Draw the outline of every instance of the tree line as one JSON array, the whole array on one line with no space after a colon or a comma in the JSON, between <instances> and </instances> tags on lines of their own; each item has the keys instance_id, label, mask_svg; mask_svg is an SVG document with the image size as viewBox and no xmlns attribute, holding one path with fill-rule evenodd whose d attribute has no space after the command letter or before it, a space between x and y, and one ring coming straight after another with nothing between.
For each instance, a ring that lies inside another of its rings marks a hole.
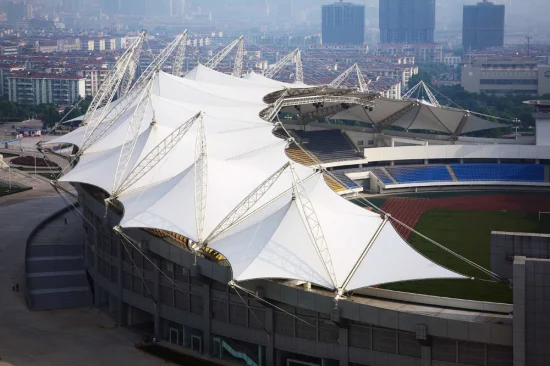
<instances>
[{"instance_id":1,"label":"tree line","mask_svg":"<svg viewBox=\"0 0 550 366\"><path fill-rule=\"evenodd\" d=\"M69 120L85 114L92 99L89 95L76 107L71 111L72 107L67 107L61 112L59 112L59 106L51 104L30 105L11 102L7 99L0 99L0 122L15 122L33 119L41 120L45 129L51 128L65 116L66 116L65 120Z\"/></svg>"}]
</instances>

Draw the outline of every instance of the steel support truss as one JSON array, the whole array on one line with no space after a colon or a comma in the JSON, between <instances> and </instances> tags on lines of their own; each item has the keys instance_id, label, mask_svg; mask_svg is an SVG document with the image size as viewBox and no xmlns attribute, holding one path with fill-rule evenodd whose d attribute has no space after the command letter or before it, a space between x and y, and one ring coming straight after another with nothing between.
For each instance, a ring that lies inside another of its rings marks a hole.
<instances>
[{"instance_id":1,"label":"steel support truss","mask_svg":"<svg viewBox=\"0 0 550 366\"><path fill-rule=\"evenodd\" d=\"M113 125L120 117L123 113L127 111L135 101L135 97L147 87L149 80L153 79L160 68L171 54L181 39L182 35L180 35L163 50L153 61L147 68L130 90L129 94L121 99L110 109L111 102L105 105L102 111L102 118L97 121L93 126L89 125L85 132L81 146L79 151L75 158L81 156L86 150L103 136Z\"/></svg>"},{"instance_id":2,"label":"steel support truss","mask_svg":"<svg viewBox=\"0 0 550 366\"><path fill-rule=\"evenodd\" d=\"M265 194L273 185L288 167L291 163L287 162L279 169L256 188L237 205L216 227L203 243L204 247L210 242L227 231L240 221L249 211Z\"/></svg>"},{"instance_id":3,"label":"steel support truss","mask_svg":"<svg viewBox=\"0 0 550 366\"><path fill-rule=\"evenodd\" d=\"M357 63L356 63L346 70L329 84L329 87L337 88L349 77L351 73L355 71L358 81L359 86L358 90L361 92L368 92L368 82L366 82L364 77Z\"/></svg>"},{"instance_id":4,"label":"steel support truss","mask_svg":"<svg viewBox=\"0 0 550 366\"><path fill-rule=\"evenodd\" d=\"M441 108L440 104L433 94L428 86L422 80L412 88L406 93L403 95L402 99L405 100L410 100L412 96L413 95L421 90L423 90L427 96L430 102L430 103L439 108Z\"/></svg>"},{"instance_id":5,"label":"steel support truss","mask_svg":"<svg viewBox=\"0 0 550 366\"><path fill-rule=\"evenodd\" d=\"M293 192L294 196L302 210L303 215L308 228L309 233L318 254L325 268L331 279L334 288L338 288L338 285L330 254L322 228L312 203L302 182L296 172L292 163L291 162L290 167L292 173L293 185Z\"/></svg>"},{"instance_id":6,"label":"steel support truss","mask_svg":"<svg viewBox=\"0 0 550 366\"><path fill-rule=\"evenodd\" d=\"M204 127L204 121L202 117L199 121L199 123L196 143L195 156L195 215L196 221L198 242L201 243L203 239L204 223L206 214L207 202L208 161L206 139Z\"/></svg>"},{"instance_id":7,"label":"steel support truss","mask_svg":"<svg viewBox=\"0 0 550 366\"><path fill-rule=\"evenodd\" d=\"M182 37L179 43L172 65L172 75L177 76L182 76L183 66L185 57L187 42L188 31L186 30L182 33Z\"/></svg>"},{"instance_id":8,"label":"steel support truss","mask_svg":"<svg viewBox=\"0 0 550 366\"><path fill-rule=\"evenodd\" d=\"M323 118L330 117L342 111L347 109L341 104L336 104L331 106L320 108L313 111L302 114L300 116L301 121L306 122L309 120L317 118Z\"/></svg>"},{"instance_id":9,"label":"steel support truss","mask_svg":"<svg viewBox=\"0 0 550 366\"><path fill-rule=\"evenodd\" d=\"M302 65L301 52L299 48L296 54L296 64L295 79L295 83L302 84L304 83L303 64Z\"/></svg>"},{"instance_id":10,"label":"steel support truss","mask_svg":"<svg viewBox=\"0 0 550 366\"><path fill-rule=\"evenodd\" d=\"M417 102L411 102L411 103L400 110L382 120L374 125L376 131L379 132L383 130L386 127L390 125L398 119L403 116L416 106L417 108Z\"/></svg>"},{"instance_id":11,"label":"steel support truss","mask_svg":"<svg viewBox=\"0 0 550 366\"><path fill-rule=\"evenodd\" d=\"M241 37L239 42L238 45L237 52L235 57L235 61L233 70L232 75L239 78L242 76L243 66L244 56L245 52L244 43L244 38Z\"/></svg>"},{"instance_id":12,"label":"steel support truss","mask_svg":"<svg viewBox=\"0 0 550 366\"><path fill-rule=\"evenodd\" d=\"M141 54L143 46L143 41L138 47L134 53L132 54L130 62L128 67L123 77L119 90L119 98L120 98L127 94L131 88L136 75L137 68L139 64Z\"/></svg>"},{"instance_id":13,"label":"steel support truss","mask_svg":"<svg viewBox=\"0 0 550 366\"><path fill-rule=\"evenodd\" d=\"M268 69L264 72L264 76L268 78L272 78L288 63L292 61L295 56L298 56L300 59L299 64L300 62L300 68L302 68L301 63L301 58L300 49L298 48L293 51L280 60L272 67ZM303 70L301 73L301 82L303 82ZM298 71L296 74L296 80L298 80ZM298 64L298 57L296 60ZM298 65L297 66L297 72L298 70Z\"/></svg>"},{"instance_id":14,"label":"steel support truss","mask_svg":"<svg viewBox=\"0 0 550 366\"><path fill-rule=\"evenodd\" d=\"M361 255L354 265L351 271L348 275L340 288L339 287L336 299L342 298L347 286L353 277L366 256L377 239L382 231L382 230L387 223L390 217L385 216L382 222L372 237L363 251Z\"/></svg>"},{"instance_id":15,"label":"steel support truss","mask_svg":"<svg viewBox=\"0 0 550 366\"><path fill-rule=\"evenodd\" d=\"M138 39L127 49L113 68L109 72L100 86L98 91L95 95L83 119L83 123L86 127L83 141L85 141L93 129L101 120L107 112L108 106L114 98L122 83L124 78L128 71L136 53L140 50L146 34L142 33Z\"/></svg>"},{"instance_id":16,"label":"steel support truss","mask_svg":"<svg viewBox=\"0 0 550 366\"><path fill-rule=\"evenodd\" d=\"M244 41L244 36L241 36L223 49L205 64L205 66L211 69L213 69L217 67L221 62L236 46L243 43ZM241 64L241 72L242 70L242 62Z\"/></svg>"},{"instance_id":17,"label":"steel support truss","mask_svg":"<svg viewBox=\"0 0 550 366\"><path fill-rule=\"evenodd\" d=\"M154 78L151 78L148 83L147 87L140 93L137 106L132 116L121 148L113 185L113 191L118 192L121 184L122 184L132 155L143 123L143 119L147 111L151 97L151 93Z\"/></svg>"},{"instance_id":18,"label":"steel support truss","mask_svg":"<svg viewBox=\"0 0 550 366\"><path fill-rule=\"evenodd\" d=\"M362 97L364 98L345 95L336 96L330 95L324 95L290 98L286 98L285 93L271 106L260 113L261 117L269 122L272 122L282 108L290 106L303 105L307 105L317 103L334 103L356 105L361 105L368 108L374 108L376 96Z\"/></svg>"},{"instance_id":19,"label":"steel support truss","mask_svg":"<svg viewBox=\"0 0 550 366\"><path fill-rule=\"evenodd\" d=\"M118 190L114 192L113 196L117 197L133 186L137 182L149 172L170 153L186 134L196 121L203 118L203 113L202 111L183 123L149 152L133 169L119 186Z\"/></svg>"}]
</instances>

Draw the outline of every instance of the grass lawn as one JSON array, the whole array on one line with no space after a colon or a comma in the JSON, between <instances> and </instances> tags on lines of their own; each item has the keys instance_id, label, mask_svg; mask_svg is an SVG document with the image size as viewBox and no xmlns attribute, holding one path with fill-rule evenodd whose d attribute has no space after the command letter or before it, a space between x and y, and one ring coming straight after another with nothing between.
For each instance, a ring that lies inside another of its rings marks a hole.
<instances>
[{"instance_id":1,"label":"grass lawn","mask_svg":"<svg viewBox=\"0 0 550 366\"><path fill-rule=\"evenodd\" d=\"M415 229L457 253L471 260L485 268L490 269L490 235L491 231L550 233L550 215L545 215L542 220L538 222L538 215L512 212L478 211L465 211L435 209L425 212L419 221ZM476 280L424 280L389 284L381 287L387 289L447 297L452 297L495 302L512 302L512 292L506 285ZM450 269L471 277L483 279L489 279L489 277L461 260L443 251L419 236L412 234L409 238L409 243L425 255L436 262Z\"/></svg>"}]
</instances>

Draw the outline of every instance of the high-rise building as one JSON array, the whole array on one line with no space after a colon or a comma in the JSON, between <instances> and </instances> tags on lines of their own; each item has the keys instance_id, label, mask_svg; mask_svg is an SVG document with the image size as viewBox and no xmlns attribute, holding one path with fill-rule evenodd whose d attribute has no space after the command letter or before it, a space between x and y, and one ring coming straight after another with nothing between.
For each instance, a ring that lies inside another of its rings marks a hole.
<instances>
[{"instance_id":1,"label":"high-rise building","mask_svg":"<svg viewBox=\"0 0 550 366\"><path fill-rule=\"evenodd\" d=\"M504 40L505 5L499 5L484 0L476 5L464 5L463 10L463 29L462 33L463 39L463 47L465 52L471 50L478 50L490 47L503 46Z\"/></svg>"},{"instance_id":2,"label":"high-rise building","mask_svg":"<svg viewBox=\"0 0 550 366\"><path fill-rule=\"evenodd\" d=\"M416 44L421 43L434 43L435 17L435 0L379 0L379 17L380 39L382 43Z\"/></svg>"},{"instance_id":3,"label":"high-rise building","mask_svg":"<svg viewBox=\"0 0 550 366\"><path fill-rule=\"evenodd\" d=\"M322 38L323 44L364 44L365 22L365 7L362 5L357 5L341 1L338 3L323 6L322 11Z\"/></svg>"},{"instance_id":4,"label":"high-rise building","mask_svg":"<svg viewBox=\"0 0 550 366\"><path fill-rule=\"evenodd\" d=\"M25 2L18 2L12 1L7 3L7 20L9 25L15 25L18 21L26 19L27 12L27 8Z\"/></svg>"},{"instance_id":5,"label":"high-rise building","mask_svg":"<svg viewBox=\"0 0 550 366\"><path fill-rule=\"evenodd\" d=\"M69 13L81 12L83 9L83 0L64 0L62 1L63 11Z\"/></svg>"}]
</instances>

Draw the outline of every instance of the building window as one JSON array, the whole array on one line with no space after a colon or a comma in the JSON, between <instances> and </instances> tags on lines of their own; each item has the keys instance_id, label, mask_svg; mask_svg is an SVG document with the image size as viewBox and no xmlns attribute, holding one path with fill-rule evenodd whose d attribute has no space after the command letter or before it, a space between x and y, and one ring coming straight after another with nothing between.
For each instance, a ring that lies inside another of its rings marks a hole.
<instances>
[{"instance_id":1,"label":"building window","mask_svg":"<svg viewBox=\"0 0 550 366\"><path fill-rule=\"evenodd\" d=\"M483 344L471 342L464 342L458 341L458 359L459 363L461 363L478 366L485 366L485 345Z\"/></svg>"},{"instance_id":2,"label":"building window","mask_svg":"<svg viewBox=\"0 0 550 366\"><path fill-rule=\"evenodd\" d=\"M381 329L373 328L373 350L381 352L395 354L396 352L396 331L390 330Z\"/></svg>"},{"instance_id":3,"label":"building window","mask_svg":"<svg viewBox=\"0 0 550 366\"><path fill-rule=\"evenodd\" d=\"M434 337L432 341L432 359L439 361L456 362L456 341L442 338L436 338Z\"/></svg>"},{"instance_id":4,"label":"building window","mask_svg":"<svg viewBox=\"0 0 550 366\"><path fill-rule=\"evenodd\" d=\"M405 356L417 358L421 358L421 346L418 340L416 339L416 335L412 333L398 333L399 343L399 354Z\"/></svg>"},{"instance_id":5,"label":"building window","mask_svg":"<svg viewBox=\"0 0 550 366\"><path fill-rule=\"evenodd\" d=\"M371 329L370 327L352 324L349 328L349 344L351 347L365 349L370 350L371 346Z\"/></svg>"}]
</instances>

